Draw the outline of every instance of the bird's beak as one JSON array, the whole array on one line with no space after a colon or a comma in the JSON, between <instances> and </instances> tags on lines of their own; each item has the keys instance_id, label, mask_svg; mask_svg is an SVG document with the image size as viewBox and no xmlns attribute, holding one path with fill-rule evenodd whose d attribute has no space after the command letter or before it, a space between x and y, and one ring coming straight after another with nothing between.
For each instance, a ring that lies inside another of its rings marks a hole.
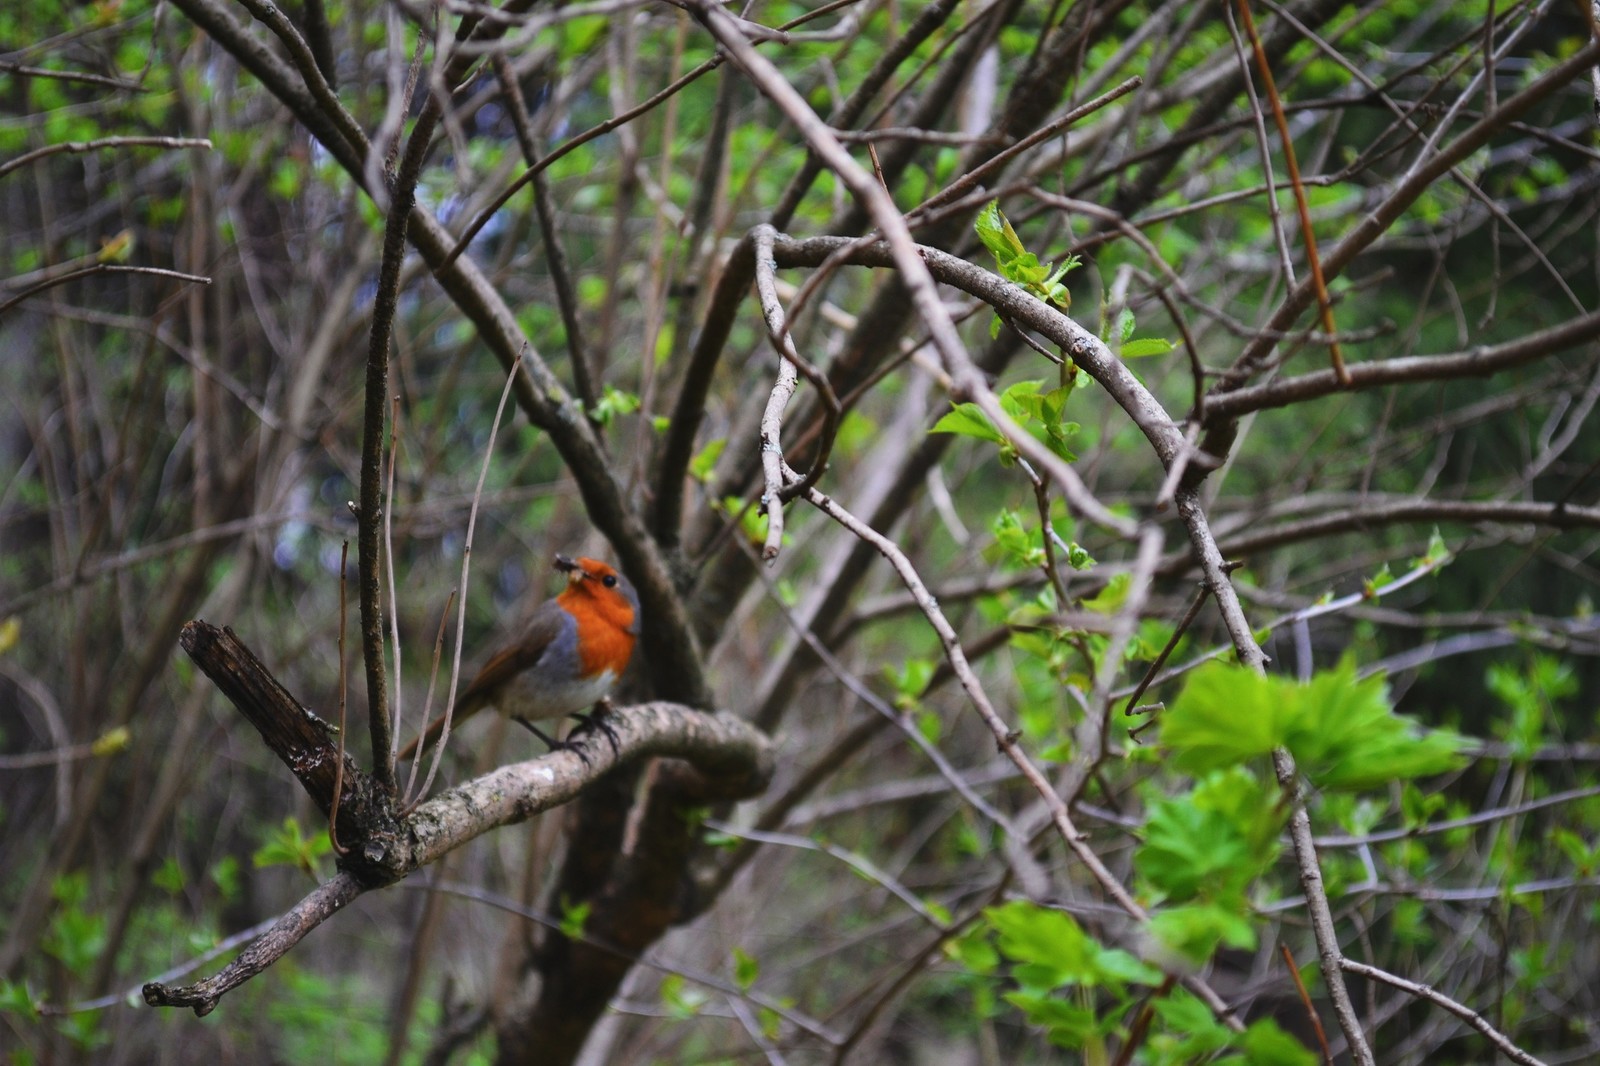
<instances>
[{"instance_id":1,"label":"bird's beak","mask_svg":"<svg viewBox=\"0 0 1600 1066\"><path fill-rule=\"evenodd\" d=\"M574 584L580 581L586 576L584 571L577 561L569 557L558 554L554 557L554 568L565 573L570 584Z\"/></svg>"}]
</instances>

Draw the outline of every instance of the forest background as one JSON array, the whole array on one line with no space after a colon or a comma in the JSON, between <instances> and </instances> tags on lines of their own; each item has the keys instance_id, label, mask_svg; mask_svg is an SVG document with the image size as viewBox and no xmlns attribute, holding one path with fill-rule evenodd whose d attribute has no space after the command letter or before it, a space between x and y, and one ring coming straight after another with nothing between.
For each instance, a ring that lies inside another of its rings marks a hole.
<instances>
[{"instance_id":1,"label":"forest background","mask_svg":"<svg viewBox=\"0 0 1600 1066\"><path fill-rule=\"evenodd\" d=\"M34 0L0 7L0 1030L6 1063L99 1062L1580 1062L1600 1057L1600 797L1595 550L1600 546L1600 170L1595 9L1575 2L851 0L822 4L272 0ZM494 642L550 592L556 551L616 560L640 589L646 631L618 698L617 734L554 753L496 721L464 725L436 771L388 758Z\"/></svg>"}]
</instances>

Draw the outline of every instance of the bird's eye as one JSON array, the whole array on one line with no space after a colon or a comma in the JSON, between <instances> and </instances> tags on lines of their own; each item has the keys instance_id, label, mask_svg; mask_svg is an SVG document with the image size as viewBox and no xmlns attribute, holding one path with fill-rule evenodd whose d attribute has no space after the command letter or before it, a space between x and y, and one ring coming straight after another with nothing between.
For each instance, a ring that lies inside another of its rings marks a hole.
<instances>
[{"instance_id":1,"label":"bird's eye","mask_svg":"<svg viewBox=\"0 0 1600 1066\"><path fill-rule=\"evenodd\" d=\"M617 583L617 577L609 574L603 577L602 582L606 587L615 587Z\"/></svg>"}]
</instances>

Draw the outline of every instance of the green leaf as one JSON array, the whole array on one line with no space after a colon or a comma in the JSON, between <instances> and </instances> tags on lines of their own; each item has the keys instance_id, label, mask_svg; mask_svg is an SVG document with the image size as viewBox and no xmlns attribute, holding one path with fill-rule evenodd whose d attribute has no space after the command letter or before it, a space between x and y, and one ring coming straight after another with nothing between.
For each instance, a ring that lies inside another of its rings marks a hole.
<instances>
[{"instance_id":1,"label":"green leaf","mask_svg":"<svg viewBox=\"0 0 1600 1066\"><path fill-rule=\"evenodd\" d=\"M991 975L1000 965L1000 957L991 940L989 928L975 924L960 935L945 944L943 949L945 956L976 975Z\"/></svg>"},{"instance_id":2,"label":"green leaf","mask_svg":"<svg viewBox=\"0 0 1600 1066\"><path fill-rule=\"evenodd\" d=\"M1194 1063L1210 1061L1209 1056L1228 1047L1236 1035L1214 1017L1209 1007L1182 988L1175 988L1169 996L1153 998L1151 1005L1158 1021L1150 1042L1153 1062L1166 1066L1189 1066Z\"/></svg>"},{"instance_id":3,"label":"green leaf","mask_svg":"<svg viewBox=\"0 0 1600 1066\"><path fill-rule=\"evenodd\" d=\"M609 424L616 416L628 414L638 410L641 404L640 396L607 385L590 413L592 417L602 425Z\"/></svg>"},{"instance_id":4,"label":"green leaf","mask_svg":"<svg viewBox=\"0 0 1600 1066\"><path fill-rule=\"evenodd\" d=\"M0 1013L21 1014L25 1019L32 1020L37 1018L37 1009L31 990L25 982L15 982L5 979L0 979Z\"/></svg>"},{"instance_id":5,"label":"green leaf","mask_svg":"<svg viewBox=\"0 0 1600 1066\"><path fill-rule=\"evenodd\" d=\"M1041 532L1026 525L1018 512L1003 508L996 516L990 527L997 546L1002 554L1002 561L1009 563L1019 569L1032 569L1042 564L1045 559Z\"/></svg>"},{"instance_id":6,"label":"green leaf","mask_svg":"<svg viewBox=\"0 0 1600 1066\"><path fill-rule=\"evenodd\" d=\"M1047 991L1069 984L1120 990L1127 984L1157 985L1162 979L1161 972L1119 949L1107 949L1087 935L1070 915L1028 901L1018 900L984 910L984 915L998 935L998 950L1015 965L1014 976L1026 990Z\"/></svg>"},{"instance_id":7,"label":"green leaf","mask_svg":"<svg viewBox=\"0 0 1600 1066\"><path fill-rule=\"evenodd\" d=\"M253 855L253 865L259 868L281 865L293 866L320 880L321 876L318 860L331 852L331 844L325 833L304 834L297 819L291 816L285 818L278 829L271 832L265 842Z\"/></svg>"},{"instance_id":8,"label":"green leaf","mask_svg":"<svg viewBox=\"0 0 1600 1066\"><path fill-rule=\"evenodd\" d=\"M1449 562L1453 557L1438 528L1434 527L1426 550L1424 555L1412 560L1413 569L1427 566L1442 566Z\"/></svg>"},{"instance_id":9,"label":"green leaf","mask_svg":"<svg viewBox=\"0 0 1600 1066\"><path fill-rule=\"evenodd\" d=\"M716 464L727 444L726 438L717 438L708 442L692 459L689 466L689 474L696 480L704 483L709 481Z\"/></svg>"},{"instance_id":10,"label":"green leaf","mask_svg":"<svg viewBox=\"0 0 1600 1066\"><path fill-rule=\"evenodd\" d=\"M1394 781L1449 771L1465 765L1463 738L1447 730L1426 730L1391 710L1386 682L1379 676L1358 680L1353 660L1347 659L1332 671L1319 672L1308 684L1291 688L1296 715L1285 741L1303 773L1318 787L1326 789L1364 789Z\"/></svg>"},{"instance_id":11,"label":"green leaf","mask_svg":"<svg viewBox=\"0 0 1600 1066\"><path fill-rule=\"evenodd\" d=\"M707 994L700 989L688 986L684 977L679 974L669 974L662 979L660 990L661 1001L670 1016L681 1021L695 1017L707 1001Z\"/></svg>"},{"instance_id":12,"label":"green leaf","mask_svg":"<svg viewBox=\"0 0 1600 1066\"><path fill-rule=\"evenodd\" d=\"M1189 795L1153 798L1149 803L1143 842L1134 855L1134 868L1163 898L1180 903L1196 898L1242 900L1250 883L1269 867L1278 853L1277 837L1286 815L1275 801L1275 786L1269 787L1240 766L1208 775Z\"/></svg>"},{"instance_id":13,"label":"green leaf","mask_svg":"<svg viewBox=\"0 0 1600 1066\"><path fill-rule=\"evenodd\" d=\"M1076 459L1069 442L1078 434L1080 427L1078 423L1064 420L1063 413L1073 391L1073 387L1061 387L1043 393L1043 383L1038 381L1022 381L1009 386L1000 396L1001 407L1055 453L1070 462Z\"/></svg>"},{"instance_id":14,"label":"green leaf","mask_svg":"<svg viewBox=\"0 0 1600 1066\"><path fill-rule=\"evenodd\" d=\"M1000 210L997 200L988 202L980 211L974 223L976 232L984 246L995 256L997 262L1002 268L1025 252L1013 228Z\"/></svg>"},{"instance_id":15,"label":"green leaf","mask_svg":"<svg viewBox=\"0 0 1600 1066\"><path fill-rule=\"evenodd\" d=\"M888 666L884 667L884 675L894 688L898 703L903 703L902 709L909 709L925 690L934 673L935 665L931 660L920 658L910 658L900 667Z\"/></svg>"},{"instance_id":16,"label":"green leaf","mask_svg":"<svg viewBox=\"0 0 1600 1066\"><path fill-rule=\"evenodd\" d=\"M952 410L943 416L929 431L933 433L949 433L967 436L1000 444L1006 444L1005 439L976 404L964 403L952 406Z\"/></svg>"},{"instance_id":17,"label":"green leaf","mask_svg":"<svg viewBox=\"0 0 1600 1066\"><path fill-rule=\"evenodd\" d=\"M1449 771L1463 765L1464 740L1448 730L1423 730L1412 721L1393 713L1382 678L1357 679L1353 662L1347 660L1334 670L1321 672L1303 687L1286 678L1265 676L1231 664L1211 662L1198 669L1164 716L1162 742L1176 753L1175 765L1185 772L1200 773L1263 755L1280 745L1289 748L1303 773L1320 789L1363 789L1389 782Z\"/></svg>"},{"instance_id":18,"label":"green leaf","mask_svg":"<svg viewBox=\"0 0 1600 1066\"><path fill-rule=\"evenodd\" d=\"M1240 1045L1250 1066L1316 1066L1318 1059L1308 1048L1286 1033L1272 1019L1262 1019L1250 1025L1241 1039Z\"/></svg>"},{"instance_id":19,"label":"green leaf","mask_svg":"<svg viewBox=\"0 0 1600 1066\"><path fill-rule=\"evenodd\" d=\"M579 939L583 937L585 928L592 911L592 902L586 901L574 905L563 897L562 902L559 927L562 934L570 939Z\"/></svg>"},{"instance_id":20,"label":"green leaf","mask_svg":"<svg viewBox=\"0 0 1600 1066\"><path fill-rule=\"evenodd\" d=\"M994 256L1000 274L1008 280L1025 288L1040 298L1064 308L1070 306L1070 294L1061 282L1062 277L1081 263L1078 257L1070 255L1052 271L1046 268L1034 253L1027 252L1011 225L999 208L997 201L991 201L979 213L974 225L980 240Z\"/></svg>"},{"instance_id":21,"label":"green leaf","mask_svg":"<svg viewBox=\"0 0 1600 1066\"><path fill-rule=\"evenodd\" d=\"M1162 910L1151 916L1149 930L1162 943L1196 966L1210 959L1220 945L1241 949L1253 949L1256 944L1256 932L1244 913L1245 905L1241 899L1236 907L1226 907L1212 903L1191 904Z\"/></svg>"},{"instance_id":22,"label":"green leaf","mask_svg":"<svg viewBox=\"0 0 1600 1066\"><path fill-rule=\"evenodd\" d=\"M1572 863L1578 876L1587 877L1593 873L1597 864L1597 856L1600 856L1600 845L1592 850L1577 833L1565 828L1557 828L1553 835L1555 844Z\"/></svg>"},{"instance_id":23,"label":"green leaf","mask_svg":"<svg viewBox=\"0 0 1600 1066\"><path fill-rule=\"evenodd\" d=\"M45 952L60 961L70 974L82 976L95 964L106 947L108 921L104 914L87 912L74 903L57 910L51 919L48 929L40 944Z\"/></svg>"},{"instance_id":24,"label":"green leaf","mask_svg":"<svg viewBox=\"0 0 1600 1066\"><path fill-rule=\"evenodd\" d=\"M1103 589L1094 596L1082 601L1080 605L1083 609L1096 613L1110 615L1120 610L1126 600L1131 583L1131 575L1124 573L1113 576Z\"/></svg>"},{"instance_id":25,"label":"green leaf","mask_svg":"<svg viewBox=\"0 0 1600 1066\"><path fill-rule=\"evenodd\" d=\"M1266 754L1283 743L1288 731L1289 711L1271 681L1248 670L1219 661L1212 661L1196 669L1182 691L1162 716L1161 742L1176 754L1175 765L1181 772L1200 773L1232 765Z\"/></svg>"},{"instance_id":26,"label":"green leaf","mask_svg":"<svg viewBox=\"0 0 1600 1066\"><path fill-rule=\"evenodd\" d=\"M1079 1049L1097 1034L1096 1015L1089 1009L1066 1001L1058 997L1035 991L1013 991L1005 994L1003 998L1022 1010L1029 1023L1046 1028L1050 1043L1069 1049Z\"/></svg>"},{"instance_id":27,"label":"green leaf","mask_svg":"<svg viewBox=\"0 0 1600 1066\"><path fill-rule=\"evenodd\" d=\"M1134 314L1129 308L1123 308L1119 313L1113 331L1120 344L1127 344L1135 331L1136 323Z\"/></svg>"},{"instance_id":28,"label":"green leaf","mask_svg":"<svg viewBox=\"0 0 1600 1066\"><path fill-rule=\"evenodd\" d=\"M208 874L223 900L230 901L236 897L239 891L240 881L239 864L237 858L231 855L222 857L212 868Z\"/></svg>"},{"instance_id":29,"label":"green leaf","mask_svg":"<svg viewBox=\"0 0 1600 1066\"><path fill-rule=\"evenodd\" d=\"M736 985L743 991L748 992L759 977L760 968L757 960L739 947L735 947L733 951L734 963L734 977Z\"/></svg>"},{"instance_id":30,"label":"green leaf","mask_svg":"<svg viewBox=\"0 0 1600 1066\"><path fill-rule=\"evenodd\" d=\"M1166 354L1174 349L1174 344L1162 338L1146 337L1126 341L1120 351L1121 358L1127 359L1154 356Z\"/></svg>"},{"instance_id":31,"label":"green leaf","mask_svg":"<svg viewBox=\"0 0 1600 1066\"><path fill-rule=\"evenodd\" d=\"M156 887L175 895L183 891L186 881L182 867L175 857L168 856L151 877L151 883Z\"/></svg>"}]
</instances>

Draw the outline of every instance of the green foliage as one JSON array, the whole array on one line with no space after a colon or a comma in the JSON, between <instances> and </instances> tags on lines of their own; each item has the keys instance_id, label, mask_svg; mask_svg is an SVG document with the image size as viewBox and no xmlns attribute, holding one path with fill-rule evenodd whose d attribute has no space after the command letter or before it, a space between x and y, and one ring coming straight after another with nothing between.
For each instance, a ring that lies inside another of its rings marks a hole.
<instances>
[{"instance_id":1,"label":"green foliage","mask_svg":"<svg viewBox=\"0 0 1600 1066\"><path fill-rule=\"evenodd\" d=\"M560 917L560 929L562 934L572 939L581 939L593 908L592 900L575 903L563 898Z\"/></svg>"},{"instance_id":2,"label":"green foliage","mask_svg":"<svg viewBox=\"0 0 1600 1066\"><path fill-rule=\"evenodd\" d=\"M1134 339L1133 334L1136 328L1135 314L1129 308L1122 308L1109 332L1102 331L1102 339L1107 341L1120 356L1125 359L1162 355L1173 350L1174 345L1166 339L1149 337Z\"/></svg>"},{"instance_id":3,"label":"green foliage","mask_svg":"<svg viewBox=\"0 0 1600 1066\"><path fill-rule=\"evenodd\" d=\"M1249 900L1250 885L1270 868L1278 853L1278 835L1287 817L1287 809L1275 799L1276 788L1265 785L1244 768L1237 766L1207 774L1186 796L1154 797L1148 803L1143 842L1134 856L1134 868L1155 898L1170 904L1153 914L1150 929L1160 942L1194 964L1203 964L1221 944L1239 948L1253 948L1257 940Z\"/></svg>"},{"instance_id":4,"label":"green foliage","mask_svg":"<svg viewBox=\"0 0 1600 1066\"><path fill-rule=\"evenodd\" d=\"M1014 987L998 998L1020 1009L1029 1024L1039 1027L1052 1045L1081 1053L1087 1061L1110 1061L1113 1047L1131 1037L1129 1023L1136 1014L1149 1011L1151 1021L1139 1061L1177 1065L1199 1061L1218 1052L1235 1052L1225 1061L1310 1066L1316 1059L1270 1020L1258 1022L1241 1034L1230 1031L1206 1007L1153 966L1124 950L1103 946L1066 913L1021 900L985 909L983 922L945 944L945 956L966 975L978 1010L984 1017L994 1009L989 993L1003 977ZM1199 907L1191 907L1185 923L1192 929Z\"/></svg>"},{"instance_id":5,"label":"green foliage","mask_svg":"<svg viewBox=\"0 0 1600 1066\"><path fill-rule=\"evenodd\" d=\"M332 846L325 831L306 835L295 816L285 818L278 828L269 831L263 843L254 854L252 859L254 867L261 868L281 865L295 867L319 882L324 879L320 860L331 852Z\"/></svg>"},{"instance_id":6,"label":"green foliage","mask_svg":"<svg viewBox=\"0 0 1600 1066\"><path fill-rule=\"evenodd\" d=\"M1577 685L1570 665L1550 655L1533 655L1522 670L1511 664L1497 664L1489 668L1486 677L1487 687L1511 712L1496 728L1497 735L1510 747L1513 758L1521 761L1530 759L1546 741L1547 732L1552 725L1556 706L1576 693Z\"/></svg>"},{"instance_id":7,"label":"green foliage","mask_svg":"<svg viewBox=\"0 0 1600 1066\"><path fill-rule=\"evenodd\" d=\"M224 901L230 901L238 895L240 883L240 866L236 857L230 855L220 858L209 872L210 879L217 889L220 896Z\"/></svg>"},{"instance_id":8,"label":"green foliage","mask_svg":"<svg viewBox=\"0 0 1600 1066\"><path fill-rule=\"evenodd\" d=\"M1242 899L1249 884L1270 866L1278 851L1278 835L1288 812L1276 799L1276 786L1268 787L1246 769L1236 766L1208 774L1185 796L1151 798L1141 844L1134 858L1135 870L1161 898L1178 902L1196 899Z\"/></svg>"},{"instance_id":9,"label":"green foliage","mask_svg":"<svg viewBox=\"0 0 1600 1066\"><path fill-rule=\"evenodd\" d=\"M1070 462L1077 458L1069 445L1081 428L1078 423L1065 420L1062 414L1073 390L1066 387L1043 391L1044 383L1040 381L1022 381L1009 386L998 396L1002 410L1063 459ZM1018 457L1015 449L977 404L968 402L954 405L929 431L935 433L948 433L970 437L999 445L1002 465L1013 465Z\"/></svg>"},{"instance_id":10,"label":"green foliage","mask_svg":"<svg viewBox=\"0 0 1600 1066\"><path fill-rule=\"evenodd\" d=\"M1012 975L1025 990L1049 992L1069 985L1105 989L1121 995L1131 985L1157 985L1162 979L1161 973L1123 950L1107 948L1088 935L1070 915L1025 901L1015 901L985 910L985 918L995 933L997 949L1012 965Z\"/></svg>"},{"instance_id":11,"label":"green foliage","mask_svg":"<svg viewBox=\"0 0 1600 1066\"><path fill-rule=\"evenodd\" d=\"M19 1015L25 1020L32 1021L38 1018L37 1002L26 982L15 982L0 977L0 1013L9 1013Z\"/></svg>"},{"instance_id":12,"label":"green foliage","mask_svg":"<svg viewBox=\"0 0 1600 1066\"><path fill-rule=\"evenodd\" d=\"M1162 717L1162 743L1174 753L1176 768L1194 774L1239 764L1282 747L1290 750L1305 777L1322 789L1366 789L1391 781L1445 772L1464 765L1462 738L1447 730L1425 730L1391 710L1385 682L1379 676L1358 680L1353 662L1347 660L1334 670L1319 672L1307 685L1216 661L1200 666Z\"/></svg>"},{"instance_id":13,"label":"green foliage","mask_svg":"<svg viewBox=\"0 0 1600 1066\"><path fill-rule=\"evenodd\" d=\"M990 201L979 213L975 221L975 230L982 243L994 255L1000 275L1063 311L1070 309L1071 297L1061 279L1081 263L1077 256L1071 254L1053 271L1041 264L1036 255L1026 250L1017 234L998 206L998 201Z\"/></svg>"},{"instance_id":14,"label":"green foliage","mask_svg":"<svg viewBox=\"0 0 1600 1066\"><path fill-rule=\"evenodd\" d=\"M733 951L735 985L742 991L748 992L759 978L760 968L759 962L752 956L739 947L735 947Z\"/></svg>"},{"instance_id":15,"label":"green foliage","mask_svg":"<svg viewBox=\"0 0 1600 1066\"><path fill-rule=\"evenodd\" d=\"M151 876L151 884L169 894L176 895L183 891L186 881L181 864L174 858L169 856Z\"/></svg>"},{"instance_id":16,"label":"green foliage","mask_svg":"<svg viewBox=\"0 0 1600 1066\"><path fill-rule=\"evenodd\" d=\"M640 409L641 398L635 394L606 385L601 396L590 413L593 418L603 426L608 424L618 416L632 413Z\"/></svg>"},{"instance_id":17,"label":"green foliage","mask_svg":"<svg viewBox=\"0 0 1600 1066\"><path fill-rule=\"evenodd\" d=\"M925 658L911 657L899 666L889 665L884 666L884 675L894 689L896 706L903 711L916 707L933 676L936 667L934 662Z\"/></svg>"},{"instance_id":18,"label":"green foliage","mask_svg":"<svg viewBox=\"0 0 1600 1066\"><path fill-rule=\"evenodd\" d=\"M709 1000L708 994L700 988L689 984L682 975L673 973L662 978L660 989L660 1001L668 1016L680 1021L684 1021L695 1017Z\"/></svg>"},{"instance_id":19,"label":"green foliage","mask_svg":"<svg viewBox=\"0 0 1600 1066\"><path fill-rule=\"evenodd\" d=\"M88 907L89 884L87 873L80 871L59 876L52 885L52 895L57 904L48 929L41 943L44 951L59 961L69 972L79 976L85 976L102 953L106 945L107 921L105 915Z\"/></svg>"},{"instance_id":20,"label":"green foliage","mask_svg":"<svg viewBox=\"0 0 1600 1066\"><path fill-rule=\"evenodd\" d=\"M382 1062L389 1041L380 1009L369 997L366 979L360 973L346 977L330 977L298 964L292 958L278 962L266 979L282 987L282 994L265 999L264 1013L285 1062L325 1061L329 1048L338 1048L340 1059L353 1062Z\"/></svg>"},{"instance_id":21,"label":"green foliage","mask_svg":"<svg viewBox=\"0 0 1600 1066\"><path fill-rule=\"evenodd\" d=\"M698 452L693 457L689 465L689 471L691 476L702 483L706 483L710 481L716 465L727 444L726 438L717 438L710 441Z\"/></svg>"}]
</instances>

